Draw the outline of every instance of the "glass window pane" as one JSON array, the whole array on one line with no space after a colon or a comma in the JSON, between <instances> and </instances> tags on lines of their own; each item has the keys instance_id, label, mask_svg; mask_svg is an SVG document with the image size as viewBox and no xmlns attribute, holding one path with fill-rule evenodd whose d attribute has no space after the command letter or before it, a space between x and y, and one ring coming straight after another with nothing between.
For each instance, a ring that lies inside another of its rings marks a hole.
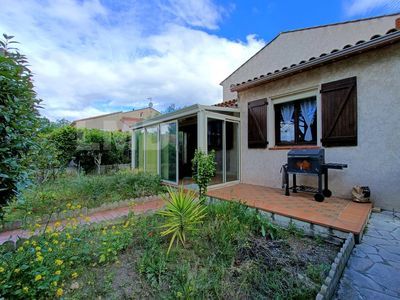
<instances>
[{"instance_id":1,"label":"glass window pane","mask_svg":"<svg viewBox=\"0 0 400 300\"><path fill-rule=\"evenodd\" d=\"M177 126L175 122L171 123L165 124L160 125L161 161L160 159L161 167L161 178L165 180L176 182L176 175L177 177L176 171L177 157L176 148L177 130Z\"/></svg>"},{"instance_id":2,"label":"glass window pane","mask_svg":"<svg viewBox=\"0 0 400 300\"><path fill-rule=\"evenodd\" d=\"M158 126L154 126L156 127L152 127L146 128L146 142L145 140L146 145L145 170L146 172L154 174L158 174Z\"/></svg>"},{"instance_id":3,"label":"glass window pane","mask_svg":"<svg viewBox=\"0 0 400 300\"><path fill-rule=\"evenodd\" d=\"M138 171L143 171L144 169L144 129L140 129L135 131L134 135L134 139L135 147L134 145L135 153L134 152L135 157L134 160L135 164L134 168L140 170Z\"/></svg>"},{"instance_id":4,"label":"glass window pane","mask_svg":"<svg viewBox=\"0 0 400 300\"><path fill-rule=\"evenodd\" d=\"M283 142L288 142L293 143L295 140L294 116L294 105L295 104L291 103L290 104L286 104L281 106L281 111L280 132L280 141Z\"/></svg>"},{"instance_id":5,"label":"glass window pane","mask_svg":"<svg viewBox=\"0 0 400 300\"><path fill-rule=\"evenodd\" d=\"M299 102L300 104L299 125L300 135L299 140L307 142L316 141L316 113L317 107L316 103L316 99L317 98L313 97Z\"/></svg>"},{"instance_id":6,"label":"glass window pane","mask_svg":"<svg viewBox=\"0 0 400 300\"><path fill-rule=\"evenodd\" d=\"M227 121L226 124L226 181L233 181L239 179L239 150L238 131L238 127L239 127L237 123Z\"/></svg>"},{"instance_id":7,"label":"glass window pane","mask_svg":"<svg viewBox=\"0 0 400 300\"><path fill-rule=\"evenodd\" d=\"M222 120L208 118L208 127L207 125L208 131L207 137L208 151L209 154L213 149L216 155L215 160L217 164L216 169L216 174L211 183L212 184L223 183L223 125L224 121Z\"/></svg>"}]
</instances>

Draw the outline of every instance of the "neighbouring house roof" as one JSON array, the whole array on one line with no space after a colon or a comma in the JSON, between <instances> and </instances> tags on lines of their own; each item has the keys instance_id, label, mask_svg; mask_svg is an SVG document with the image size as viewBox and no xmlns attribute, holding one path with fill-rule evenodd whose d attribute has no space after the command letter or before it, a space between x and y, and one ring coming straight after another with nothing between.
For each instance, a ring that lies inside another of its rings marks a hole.
<instances>
[{"instance_id":1,"label":"neighbouring house roof","mask_svg":"<svg viewBox=\"0 0 400 300\"><path fill-rule=\"evenodd\" d=\"M141 111L149 110L153 110L158 113L160 113L159 111L151 107L147 107L143 108L133 110L129 111L122 112L124 111L119 111L107 114L94 116L81 119L75 120L71 123L73 125L77 123L78 122L85 121L102 118L107 117L114 115L121 114L122 116L126 114L136 113L137 112L140 114ZM126 118L128 117L121 117L121 119Z\"/></svg>"},{"instance_id":2,"label":"neighbouring house roof","mask_svg":"<svg viewBox=\"0 0 400 300\"><path fill-rule=\"evenodd\" d=\"M230 100L225 101L215 104L214 105L214 106L221 107L225 107L236 108L238 107L238 103L237 99L232 99Z\"/></svg>"},{"instance_id":3,"label":"neighbouring house roof","mask_svg":"<svg viewBox=\"0 0 400 300\"><path fill-rule=\"evenodd\" d=\"M400 42L400 32L397 28L392 28L383 35L378 34L371 36L368 41L362 40L357 41L354 45L348 44L341 49L334 48L328 53L322 53L317 57L311 57L306 60L302 60L289 66L285 66L280 69L272 70L265 74L260 74L260 75L242 82L231 85L231 91L240 91L266 83L275 80L314 68L331 62L336 61L371 50L395 43Z\"/></svg>"},{"instance_id":4,"label":"neighbouring house roof","mask_svg":"<svg viewBox=\"0 0 400 300\"><path fill-rule=\"evenodd\" d=\"M346 45L354 45L360 40L368 41L373 35L385 35L389 29L395 27L395 22L396 18L400 17L400 13L395 14L331 24L283 32L278 35L225 79L220 84L224 86L243 82L243 80L252 79L256 76L258 77L263 74L273 73L303 61L307 61L311 58L316 58L323 54L327 54L336 49L341 49Z\"/></svg>"},{"instance_id":5,"label":"neighbouring house roof","mask_svg":"<svg viewBox=\"0 0 400 300\"><path fill-rule=\"evenodd\" d=\"M91 117L84 118L76 120L75 120L70 124L73 125L77 123L77 122L90 120L93 119L101 118L109 116L116 115L122 113L122 111L117 111L119 112L116 112L100 115L95 116Z\"/></svg>"}]
</instances>

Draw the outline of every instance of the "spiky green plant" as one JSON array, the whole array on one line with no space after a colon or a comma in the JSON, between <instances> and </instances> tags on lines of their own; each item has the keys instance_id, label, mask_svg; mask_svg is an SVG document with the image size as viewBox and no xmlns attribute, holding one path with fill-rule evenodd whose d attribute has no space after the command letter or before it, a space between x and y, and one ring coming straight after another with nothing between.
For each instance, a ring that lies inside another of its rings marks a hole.
<instances>
[{"instance_id":1,"label":"spiky green plant","mask_svg":"<svg viewBox=\"0 0 400 300\"><path fill-rule=\"evenodd\" d=\"M169 246L167 252L168 255L174 242L178 244L179 240L184 246L186 241L186 237L188 233L192 233L198 230L198 225L201 224L206 214L206 206L199 202L194 191L183 190L183 186L176 190L168 187L168 195L164 198L167 203L165 210L159 212L160 215L166 217L165 223L160 228L166 229L160 233L163 236L171 235Z\"/></svg>"}]
</instances>

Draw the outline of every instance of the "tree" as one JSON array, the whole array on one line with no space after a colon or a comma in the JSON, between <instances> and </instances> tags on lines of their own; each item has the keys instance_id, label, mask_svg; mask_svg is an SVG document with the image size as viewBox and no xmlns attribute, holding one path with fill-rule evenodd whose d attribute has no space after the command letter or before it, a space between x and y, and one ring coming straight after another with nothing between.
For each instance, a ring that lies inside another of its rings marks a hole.
<instances>
[{"instance_id":1,"label":"tree","mask_svg":"<svg viewBox=\"0 0 400 300\"><path fill-rule=\"evenodd\" d=\"M86 170L90 170L94 163L97 169L97 173L100 174L100 167L102 162L102 158L104 153L107 149L107 144L105 136L105 132L97 129L89 129L81 131L81 136L79 136L78 141L77 153L78 159L82 167Z\"/></svg>"},{"instance_id":2,"label":"tree","mask_svg":"<svg viewBox=\"0 0 400 300\"><path fill-rule=\"evenodd\" d=\"M4 39L0 40L0 205L4 204L13 196L29 183L30 164L32 161L29 154L37 145L35 138L39 124L39 116L38 109L40 102L33 88L31 71L27 67L28 63L26 57L19 53L18 49L12 47L16 42L12 40L14 37L3 34Z\"/></svg>"},{"instance_id":3,"label":"tree","mask_svg":"<svg viewBox=\"0 0 400 300\"><path fill-rule=\"evenodd\" d=\"M76 128L69 125L65 125L59 127L55 129L49 134L48 139L54 144L57 149L59 153L56 159L60 161L60 166L65 167L73 159L76 154L78 143L77 138L78 140L78 133Z\"/></svg>"}]
</instances>

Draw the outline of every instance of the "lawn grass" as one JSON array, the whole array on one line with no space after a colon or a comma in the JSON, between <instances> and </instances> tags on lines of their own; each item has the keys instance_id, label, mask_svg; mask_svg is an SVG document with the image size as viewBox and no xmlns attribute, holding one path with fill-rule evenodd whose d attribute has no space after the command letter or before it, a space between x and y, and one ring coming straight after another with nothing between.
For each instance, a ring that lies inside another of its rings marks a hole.
<instances>
[{"instance_id":1,"label":"lawn grass","mask_svg":"<svg viewBox=\"0 0 400 300\"><path fill-rule=\"evenodd\" d=\"M5 209L5 221L23 220L26 216L39 217L53 213L57 213L73 206L92 208L97 207L105 203L114 202L139 197L158 194L164 191L161 181L159 176L143 173L135 174L129 171L122 171L117 173L109 175L100 175L72 176L62 177L28 189L24 191L20 200L11 202Z\"/></svg>"},{"instance_id":2,"label":"lawn grass","mask_svg":"<svg viewBox=\"0 0 400 300\"><path fill-rule=\"evenodd\" d=\"M188 243L184 246L174 246L167 256L168 239L160 235L160 226L163 222L163 217L157 215L139 216L135 218L130 245L118 255L118 261L105 267L91 267L76 281L81 289L67 290L66 299L92 299L100 297L104 299L173 299L212 298L235 299L239 298L296 299L314 299L338 250L337 246L320 242L304 236L297 229L284 230L272 225L263 217L249 210L246 206L236 203L209 204L207 217L197 233L188 236ZM264 237L262 227L268 228Z\"/></svg>"}]
</instances>

